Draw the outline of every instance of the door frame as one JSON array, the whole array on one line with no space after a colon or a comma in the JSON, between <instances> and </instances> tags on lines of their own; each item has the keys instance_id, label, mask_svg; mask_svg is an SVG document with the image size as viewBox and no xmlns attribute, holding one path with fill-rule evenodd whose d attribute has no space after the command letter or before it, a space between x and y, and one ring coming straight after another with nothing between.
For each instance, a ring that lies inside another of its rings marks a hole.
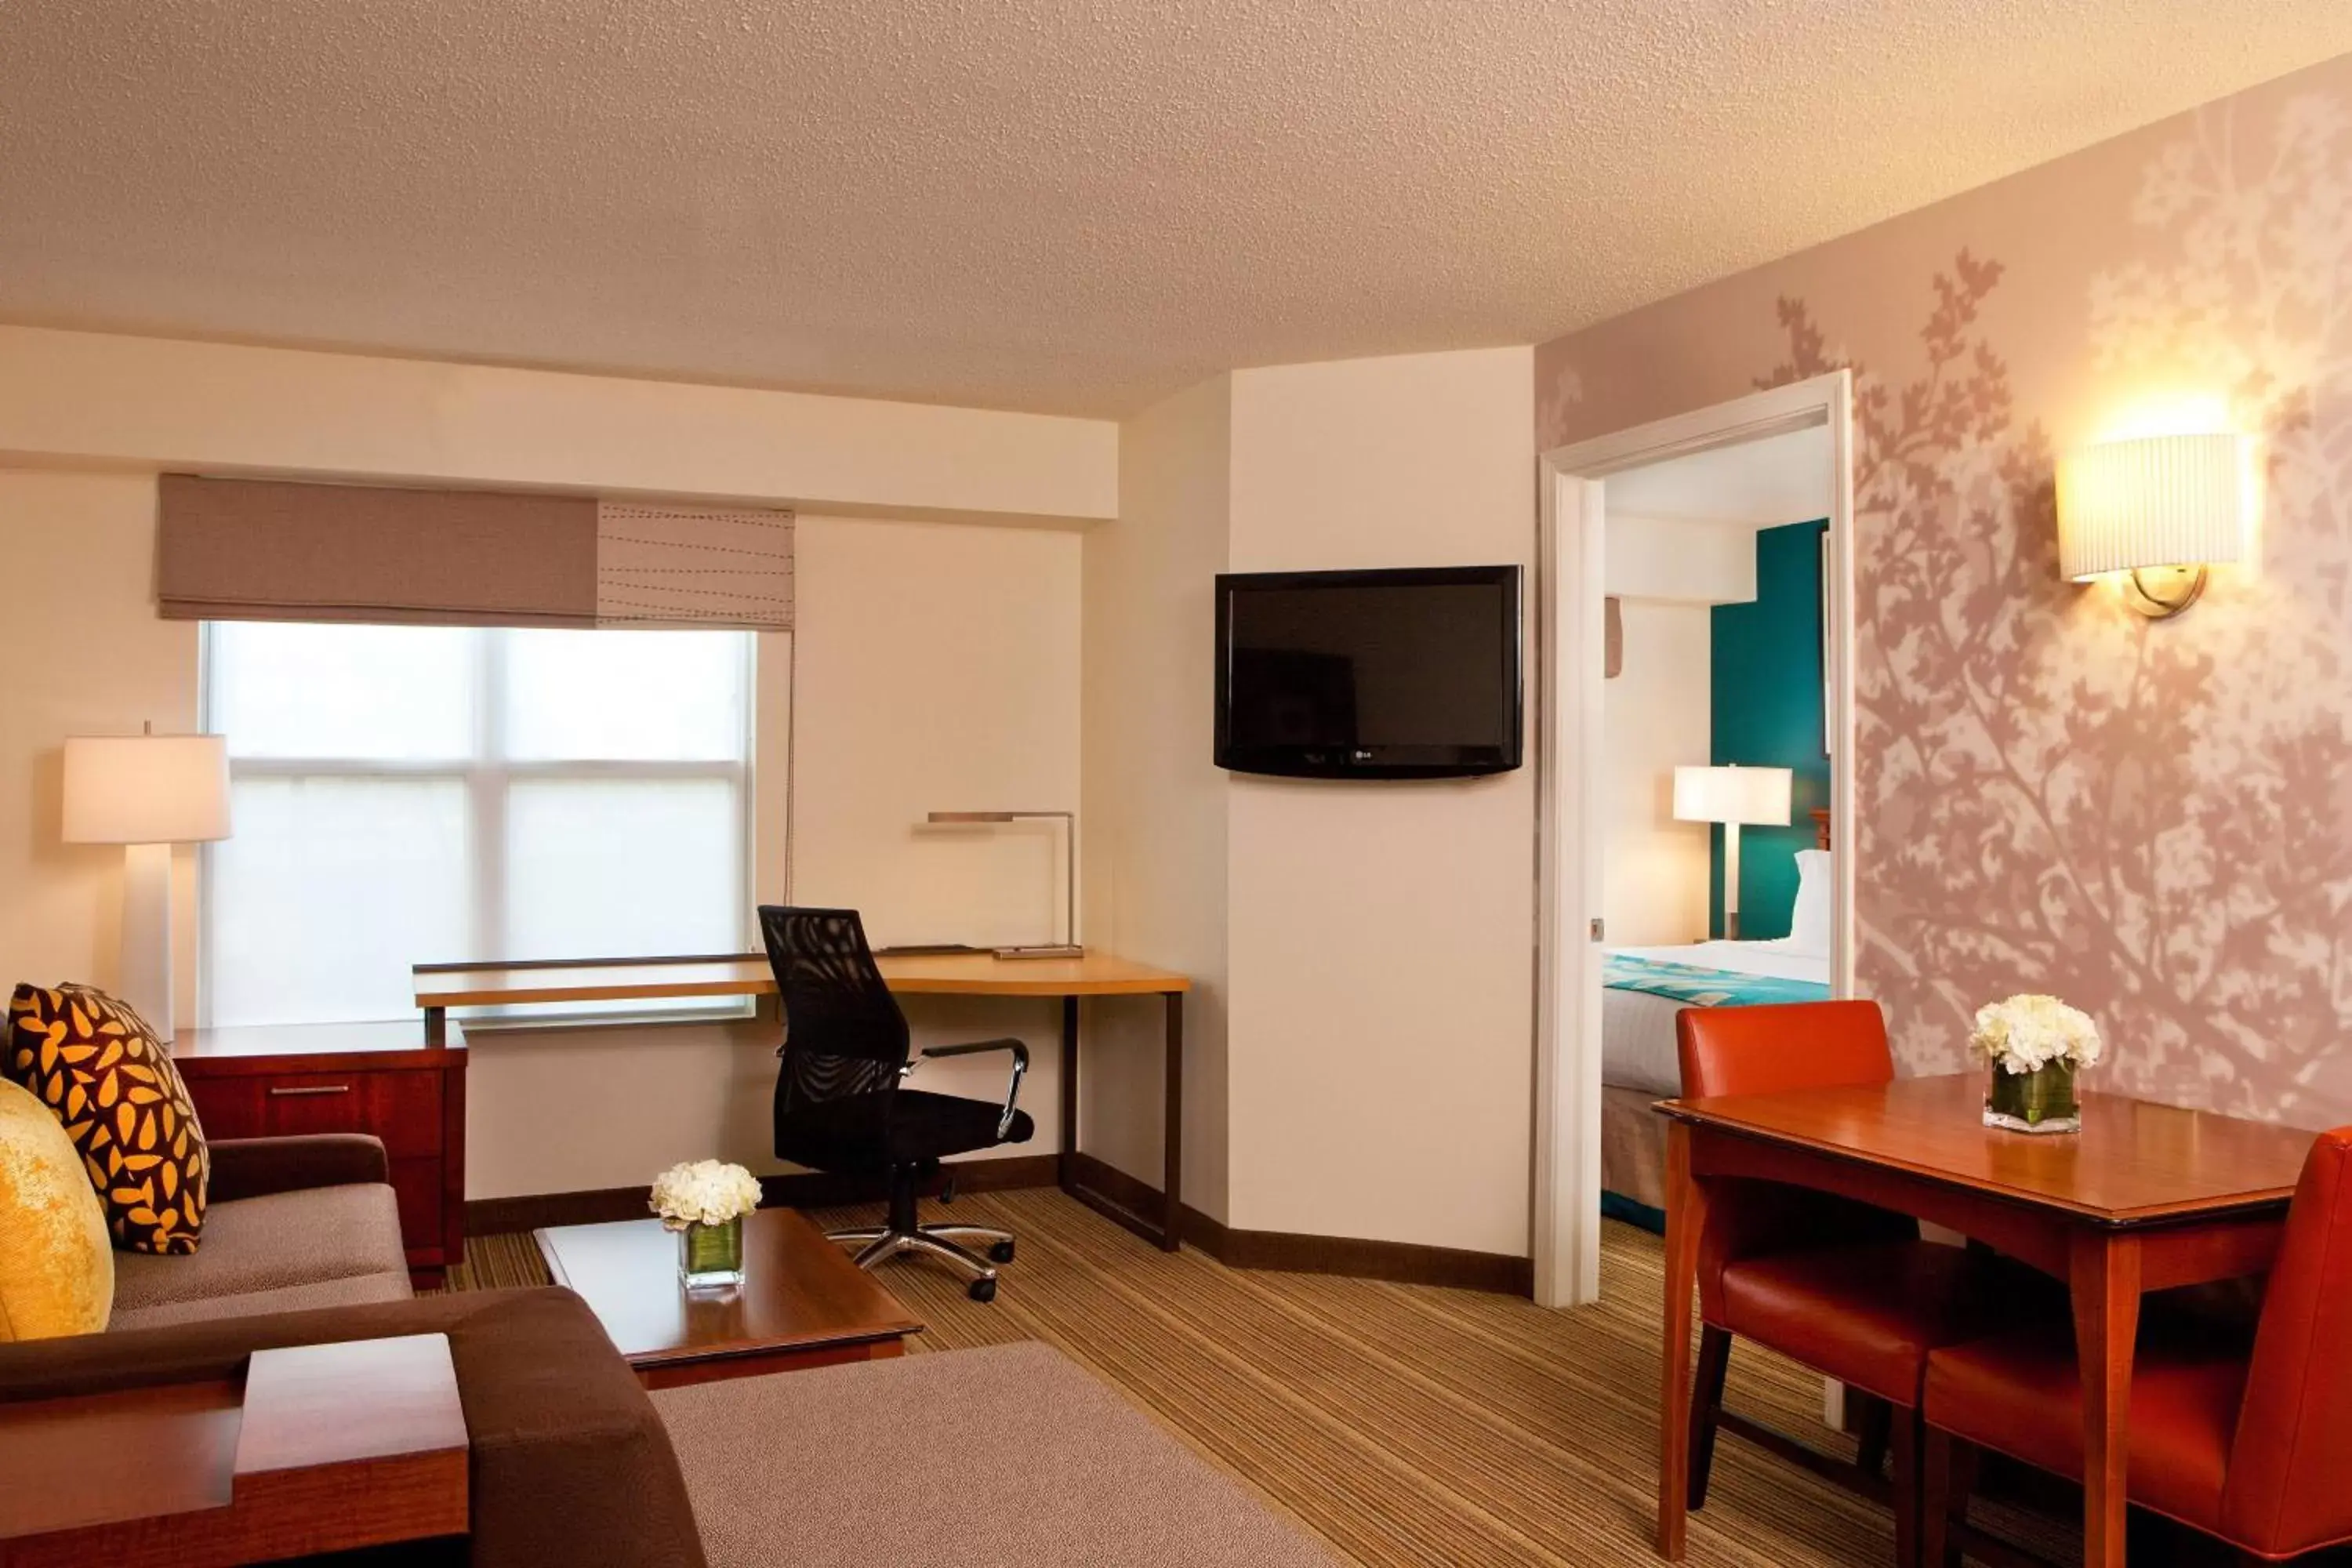
<instances>
[{"instance_id":1,"label":"door frame","mask_svg":"<svg viewBox=\"0 0 2352 1568\"><path fill-rule=\"evenodd\" d=\"M1600 1118L1601 1078L1600 951L1589 930L1601 912L1604 839L1600 805L1604 672L1605 479L1613 472L1825 424L1834 468L1830 520L1829 604L1832 832L1832 995L1852 995L1854 952L1853 593L1852 375L1842 370L1546 451L1539 456L1538 602L1538 975L1532 1237L1536 1301L1549 1308L1588 1304L1600 1298Z\"/></svg>"}]
</instances>

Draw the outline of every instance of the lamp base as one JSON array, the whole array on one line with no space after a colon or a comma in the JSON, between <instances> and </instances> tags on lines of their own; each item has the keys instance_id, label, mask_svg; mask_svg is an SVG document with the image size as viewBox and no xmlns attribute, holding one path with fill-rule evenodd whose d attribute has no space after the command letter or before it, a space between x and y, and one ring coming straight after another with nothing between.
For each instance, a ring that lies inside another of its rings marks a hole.
<instances>
[{"instance_id":1,"label":"lamp base","mask_svg":"<svg viewBox=\"0 0 2352 1568\"><path fill-rule=\"evenodd\" d=\"M1005 960L1046 959L1072 959L1084 957L1087 951L1084 946L1076 944L1044 944L1000 947L993 949L993 957Z\"/></svg>"},{"instance_id":2,"label":"lamp base","mask_svg":"<svg viewBox=\"0 0 2352 1568\"><path fill-rule=\"evenodd\" d=\"M122 1000L146 1023L161 1043L171 1044L176 1036L172 998L174 987L171 913L172 847L168 844L140 844L126 846L124 890L117 989Z\"/></svg>"}]
</instances>

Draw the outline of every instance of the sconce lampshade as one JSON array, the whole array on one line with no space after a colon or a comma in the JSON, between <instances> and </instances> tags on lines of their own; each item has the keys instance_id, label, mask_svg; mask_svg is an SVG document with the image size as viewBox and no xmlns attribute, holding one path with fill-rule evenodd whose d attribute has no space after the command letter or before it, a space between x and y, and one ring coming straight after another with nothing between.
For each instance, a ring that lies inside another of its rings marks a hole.
<instances>
[{"instance_id":1,"label":"sconce lampshade","mask_svg":"<svg viewBox=\"0 0 2352 1568\"><path fill-rule=\"evenodd\" d=\"M127 845L184 843L224 839L230 834L228 763L224 737L206 735L68 737L64 743L63 838L66 842Z\"/></svg>"},{"instance_id":2,"label":"sconce lampshade","mask_svg":"<svg viewBox=\"0 0 2352 1568\"><path fill-rule=\"evenodd\" d=\"M2247 517L2242 438L2232 433L2162 436L2098 444L2061 459L2056 479L2061 574L2078 583L2105 574L2157 567L2185 567L2237 562L2244 556Z\"/></svg>"},{"instance_id":3,"label":"sconce lampshade","mask_svg":"<svg viewBox=\"0 0 2352 1568\"><path fill-rule=\"evenodd\" d=\"M1676 820L1753 826L1787 826L1790 820L1792 773L1789 768L1726 766L1679 766L1675 768L1673 809Z\"/></svg>"}]
</instances>

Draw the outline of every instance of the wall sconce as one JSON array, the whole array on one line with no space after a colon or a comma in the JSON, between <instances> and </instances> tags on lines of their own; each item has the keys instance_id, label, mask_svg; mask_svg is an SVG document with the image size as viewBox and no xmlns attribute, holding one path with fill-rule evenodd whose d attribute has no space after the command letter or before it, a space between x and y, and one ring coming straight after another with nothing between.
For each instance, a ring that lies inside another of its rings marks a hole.
<instances>
[{"instance_id":1,"label":"wall sconce","mask_svg":"<svg viewBox=\"0 0 2352 1568\"><path fill-rule=\"evenodd\" d=\"M2188 608L2204 591L2208 565L2242 560L2248 513L2242 437L2225 433L2159 436L2107 442L2087 447L2060 460L2056 476L2060 571L2068 579L2084 583L2111 574L2126 574L2125 600L2132 608L2151 618L2168 618Z\"/></svg>"}]
</instances>

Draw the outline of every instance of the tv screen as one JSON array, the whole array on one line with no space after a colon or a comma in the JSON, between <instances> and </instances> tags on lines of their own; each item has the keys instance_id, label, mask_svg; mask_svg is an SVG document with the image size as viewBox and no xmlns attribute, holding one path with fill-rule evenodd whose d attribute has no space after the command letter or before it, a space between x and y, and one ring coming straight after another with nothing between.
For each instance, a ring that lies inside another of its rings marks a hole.
<instances>
[{"instance_id":1,"label":"tv screen","mask_svg":"<svg viewBox=\"0 0 2352 1568\"><path fill-rule=\"evenodd\" d=\"M1234 771L1289 776L1381 778L1463 776L1507 771L1521 763L1520 572L1514 566L1220 575L1217 596L1216 765Z\"/></svg>"}]
</instances>

